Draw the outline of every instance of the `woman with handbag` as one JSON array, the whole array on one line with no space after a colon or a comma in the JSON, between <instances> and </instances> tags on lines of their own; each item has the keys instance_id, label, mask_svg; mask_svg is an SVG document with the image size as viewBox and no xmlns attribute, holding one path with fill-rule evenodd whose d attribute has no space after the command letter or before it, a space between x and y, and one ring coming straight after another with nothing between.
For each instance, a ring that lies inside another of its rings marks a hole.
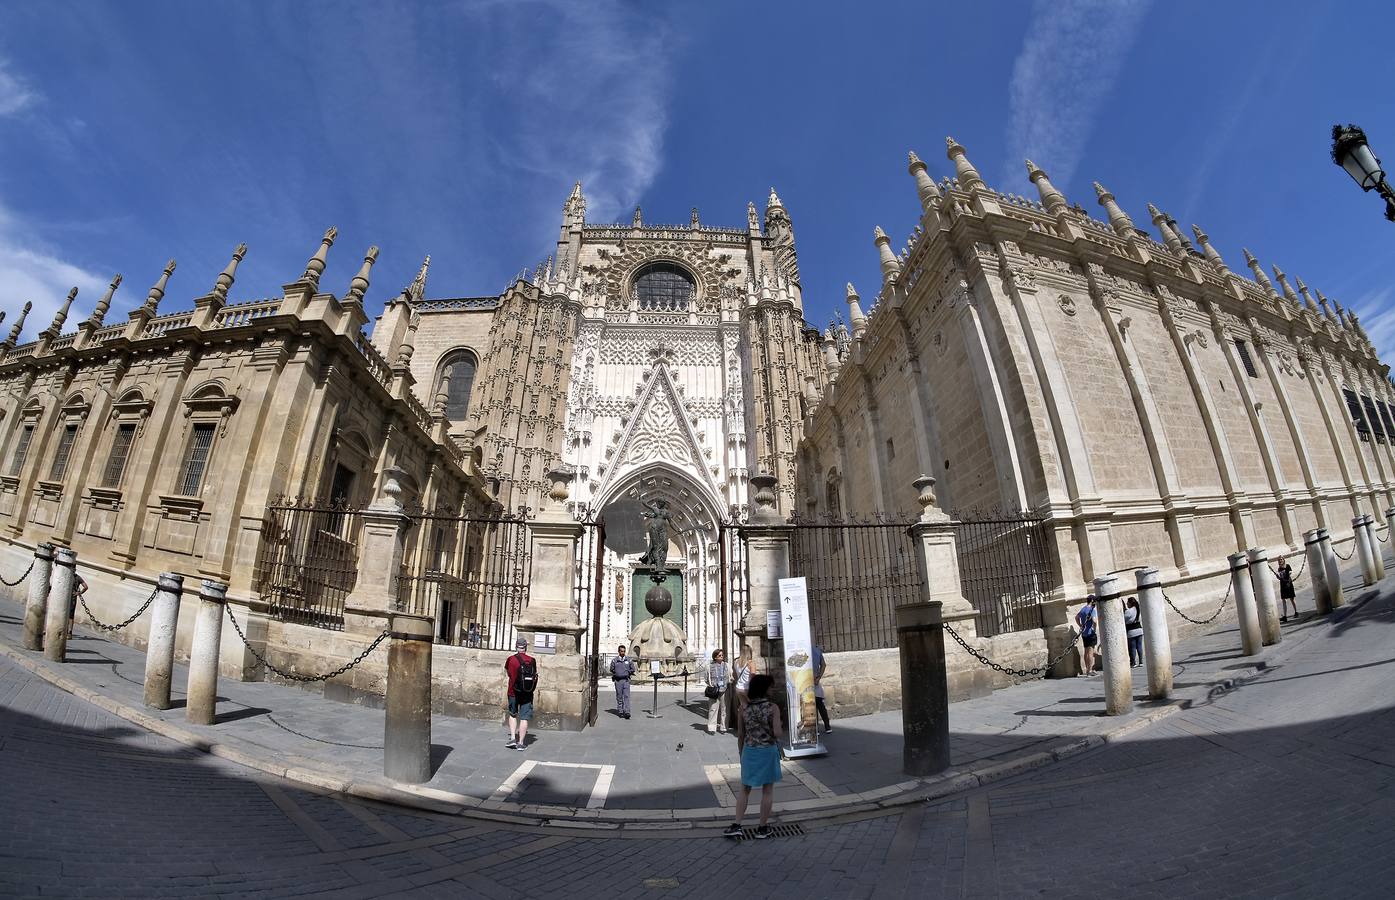
<instances>
[{"instance_id":1,"label":"woman with handbag","mask_svg":"<svg viewBox=\"0 0 1395 900\"><path fill-rule=\"evenodd\" d=\"M718 649L713 651L709 668L707 686L704 693L709 700L707 719L707 734L725 733L727 729L727 714L725 693L729 680L724 651Z\"/></svg>"}]
</instances>

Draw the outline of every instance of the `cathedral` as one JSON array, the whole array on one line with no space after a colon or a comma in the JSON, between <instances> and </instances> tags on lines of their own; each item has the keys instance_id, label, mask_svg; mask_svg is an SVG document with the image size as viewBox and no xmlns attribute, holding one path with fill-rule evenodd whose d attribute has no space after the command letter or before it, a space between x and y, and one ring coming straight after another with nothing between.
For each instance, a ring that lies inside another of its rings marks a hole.
<instances>
[{"instance_id":1,"label":"cathedral","mask_svg":"<svg viewBox=\"0 0 1395 900\"><path fill-rule=\"evenodd\" d=\"M665 501L670 514L666 583L692 658L725 644L735 622L721 526L748 520L755 474L774 475L776 509L793 522L910 515L919 475L933 476L944 509L1027 511L1045 524L1052 575L1036 624L993 645L1019 663L1041 663L1096 575L1152 564L1181 604L1224 586L1227 553L1258 545L1280 554L1302 548L1302 532L1322 525L1349 540L1350 517L1395 505L1395 390L1356 316L1275 266L1272 278L1249 252L1240 270L1223 260L1204 233L1149 205L1154 234L1134 223L1102 185L1094 185L1102 220L1065 196L1028 160L1035 199L989 188L957 141L947 140L950 176L937 181L913 152L908 173L923 212L902 243L869 227L883 280L864 294L846 285L846 322L821 329L806 321L792 216L774 190L738 224L677 223L590 223L582 184L565 199L555 251L497 296L430 296L427 266L370 321L363 308L378 250L372 247L341 296L320 285L334 229L279 298L233 302L229 295L245 245L190 310L161 311L174 260L124 323L105 321L120 275L86 321L66 333L67 303L34 343L17 344L24 313L0 346L0 566L13 570L40 540L73 546L101 586L112 616L141 597L161 570L220 580L266 653L332 661L353 655L342 635L281 613L266 580L270 514L290 497L319 498L353 510L378 502L387 486L410 507L471 520L530 515L559 495L575 522L594 522L616 500ZM577 579L591 584L601 647L623 643L644 615L640 557L599 551ZM468 600L440 604L441 643L498 652L508 646L507 620L482 644ZM402 570L435 571L454 552L477 563L467 529L445 537L422 526ZM320 547L354 560L357 543L331 515L313 527Z\"/></svg>"}]
</instances>

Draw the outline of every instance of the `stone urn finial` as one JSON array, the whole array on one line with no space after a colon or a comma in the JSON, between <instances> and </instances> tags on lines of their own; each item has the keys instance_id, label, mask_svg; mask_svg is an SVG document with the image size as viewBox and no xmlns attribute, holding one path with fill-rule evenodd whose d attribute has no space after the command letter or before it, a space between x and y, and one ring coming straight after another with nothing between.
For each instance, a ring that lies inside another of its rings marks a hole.
<instances>
[{"instance_id":1,"label":"stone urn finial","mask_svg":"<svg viewBox=\"0 0 1395 900\"><path fill-rule=\"evenodd\" d=\"M391 466L383 469L383 483L380 490L380 497L377 505L401 509L403 505L402 500L403 488L401 482L402 476L407 475L405 471L395 466Z\"/></svg>"},{"instance_id":2,"label":"stone urn finial","mask_svg":"<svg viewBox=\"0 0 1395 900\"><path fill-rule=\"evenodd\" d=\"M564 503L570 496L569 485L574 478L574 473L568 468L559 466L548 472L547 476L551 485L548 495L551 500L559 504Z\"/></svg>"},{"instance_id":3,"label":"stone urn finial","mask_svg":"<svg viewBox=\"0 0 1395 900\"><path fill-rule=\"evenodd\" d=\"M917 499L922 508L920 521L930 521L945 518L944 512L939 508L936 494L934 490L936 479L928 475L923 474L912 483L918 492Z\"/></svg>"},{"instance_id":4,"label":"stone urn finial","mask_svg":"<svg viewBox=\"0 0 1395 900\"><path fill-rule=\"evenodd\" d=\"M767 472L761 472L750 477L750 485L754 490L752 497L756 507L753 519L757 522L769 523L773 521L779 521L780 517L776 505L776 496L775 489L777 480L775 476Z\"/></svg>"}]
</instances>

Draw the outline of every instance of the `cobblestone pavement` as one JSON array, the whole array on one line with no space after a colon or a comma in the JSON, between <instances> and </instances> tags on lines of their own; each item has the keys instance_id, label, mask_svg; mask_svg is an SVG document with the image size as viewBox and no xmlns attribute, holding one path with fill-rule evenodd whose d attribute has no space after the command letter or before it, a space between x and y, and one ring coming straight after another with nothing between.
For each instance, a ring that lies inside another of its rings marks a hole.
<instances>
[{"instance_id":1,"label":"cobblestone pavement","mask_svg":"<svg viewBox=\"0 0 1395 900\"><path fill-rule=\"evenodd\" d=\"M927 897L1388 897L1395 870L1395 718L1388 684L1395 671L1395 593L1354 592L1355 607L1290 633L1290 650L1257 677L1197 700L1180 713L1064 762L939 802L803 826L805 834L733 844L706 830L599 838L558 827L507 826L418 812L298 788L146 732L51 686L7 659L0 658L0 782L6 815L0 816L0 893L17 896L424 897L539 897L550 896L854 898ZM1190 655L1234 657L1224 649Z\"/></svg>"}]
</instances>

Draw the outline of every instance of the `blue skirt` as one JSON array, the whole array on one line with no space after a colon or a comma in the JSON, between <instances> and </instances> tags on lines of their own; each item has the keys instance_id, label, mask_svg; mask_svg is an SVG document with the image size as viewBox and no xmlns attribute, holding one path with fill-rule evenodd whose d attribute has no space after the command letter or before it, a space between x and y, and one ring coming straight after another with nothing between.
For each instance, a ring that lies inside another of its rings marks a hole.
<instances>
[{"instance_id":1,"label":"blue skirt","mask_svg":"<svg viewBox=\"0 0 1395 900\"><path fill-rule=\"evenodd\" d=\"M780 758L780 747L773 744L767 746L743 747L741 754L741 780L743 785L749 787L761 787L781 781Z\"/></svg>"}]
</instances>

